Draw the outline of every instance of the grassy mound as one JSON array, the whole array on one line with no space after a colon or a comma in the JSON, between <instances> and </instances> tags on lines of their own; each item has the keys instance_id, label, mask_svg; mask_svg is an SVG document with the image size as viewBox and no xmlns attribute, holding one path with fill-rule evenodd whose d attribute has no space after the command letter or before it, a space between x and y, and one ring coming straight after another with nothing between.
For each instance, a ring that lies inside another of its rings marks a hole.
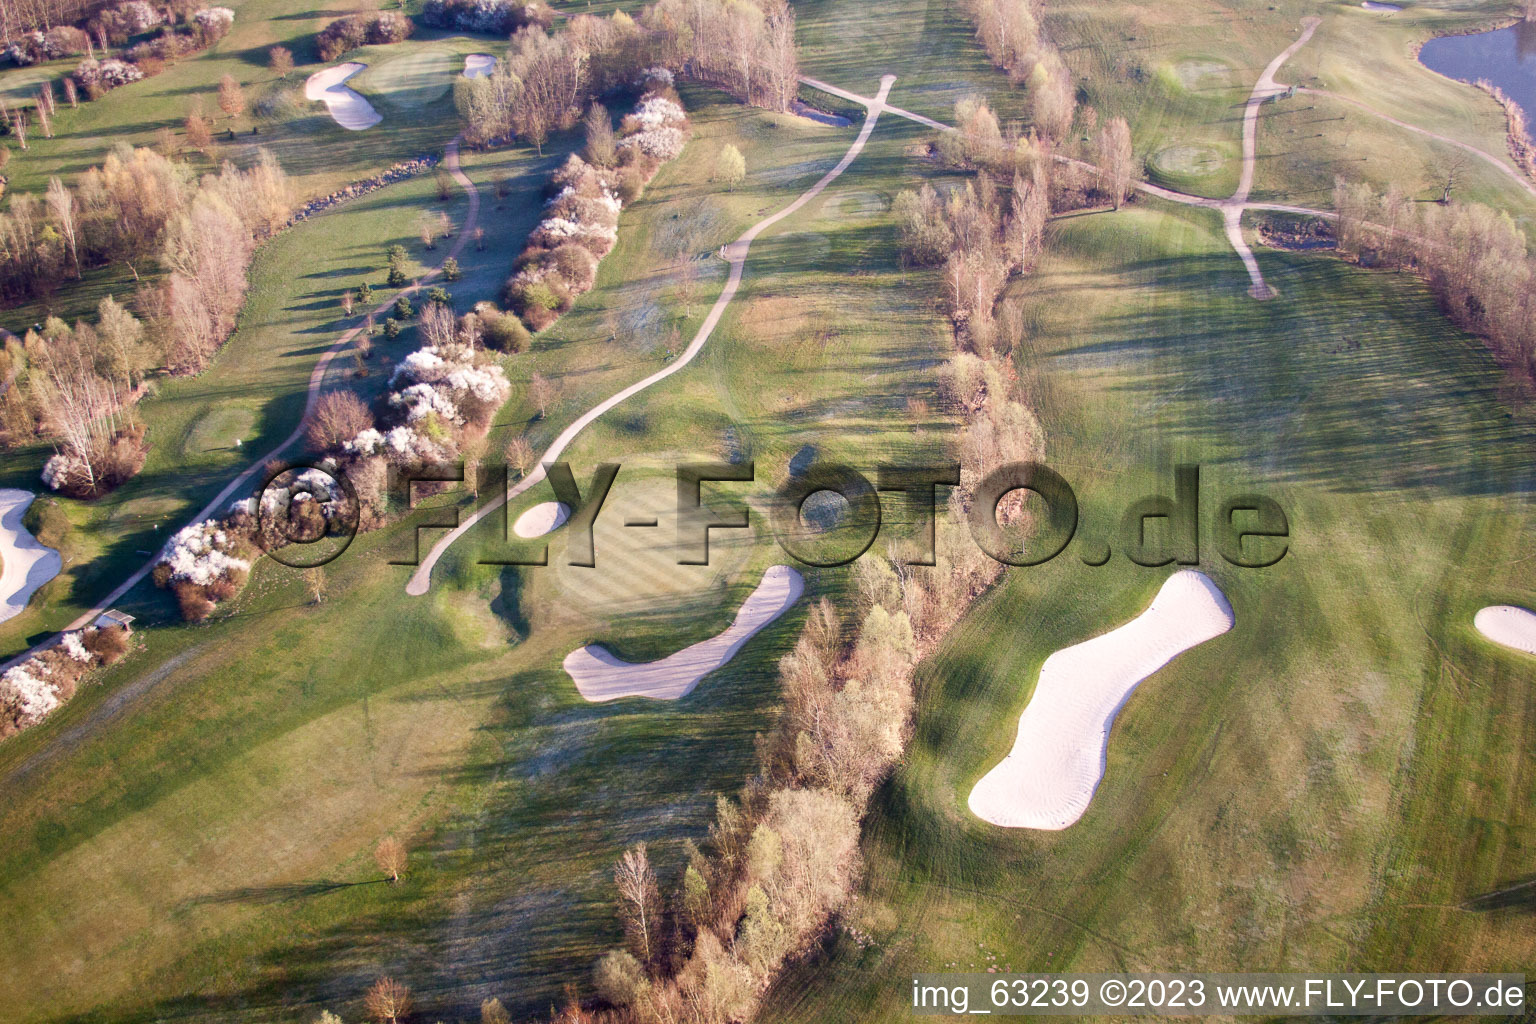
<instances>
[{"instance_id":1,"label":"grassy mound","mask_svg":"<svg viewBox=\"0 0 1536 1024\"><path fill-rule=\"evenodd\" d=\"M1178 191L1205 194L1226 176L1227 167L1235 161L1236 153L1227 153L1227 147L1216 144L1176 144L1162 149L1148 157L1146 165L1149 177L1153 182Z\"/></svg>"}]
</instances>

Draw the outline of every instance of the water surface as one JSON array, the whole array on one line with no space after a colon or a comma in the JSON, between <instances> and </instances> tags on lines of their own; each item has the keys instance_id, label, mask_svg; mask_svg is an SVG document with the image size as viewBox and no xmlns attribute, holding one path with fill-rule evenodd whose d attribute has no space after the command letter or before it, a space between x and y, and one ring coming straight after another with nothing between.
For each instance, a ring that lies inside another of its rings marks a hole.
<instances>
[{"instance_id":1,"label":"water surface","mask_svg":"<svg viewBox=\"0 0 1536 1024\"><path fill-rule=\"evenodd\" d=\"M1530 125L1536 125L1536 22L1523 21L1507 28L1471 35L1441 37L1428 41L1420 51L1420 61L1434 71L1467 82L1485 79L1498 87L1522 108Z\"/></svg>"}]
</instances>

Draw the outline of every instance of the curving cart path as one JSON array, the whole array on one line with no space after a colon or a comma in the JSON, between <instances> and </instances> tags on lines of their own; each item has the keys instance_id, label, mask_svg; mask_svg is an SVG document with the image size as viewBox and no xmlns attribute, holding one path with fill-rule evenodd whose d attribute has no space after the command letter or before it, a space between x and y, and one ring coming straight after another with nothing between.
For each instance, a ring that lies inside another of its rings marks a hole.
<instances>
[{"instance_id":1,"label":"curving cart path","mask_svg":"<svg viewBox=\"0 0 1536 1024\"><path fill-rule=\"evenodd\" d=\"M321 354L309 379L305 408L299 422L288 436L232 480L188 522L202 521L227 508L232 498L250 483L263 466L284 454L299 441L324 389L325 380L332 362L362 331L366 321L364 312L356 314L359 325L345 332ZM170 541L169 536L158 552L99 603L64 627L60 632L0 665L0 673L57 642L62 633L84 628L146 578L158 563ZM444 149L443 166L459 185L465 189L469 202L464 222L457 231L454 243L444 255L444 260L458 256L468 242L479 218L480 196L475 185L462 170L459 158L460 137L455 137ZM397 290L370 311L382 317L400 295L413 295L441 274L440 264L411 285Z\"/></svg>"},{"instance_id":2,"label":"curving cart path","mask_svg":"<svg viewBox=\"0 0 1536 1024\"><path fill-rule=\"evenodd\" d=\"M1295 41L1270 62L1256 83L1245 106L1243 122L1243 154L1239 186L1232 196L1224 200L1189 195L1141 181L1132 182L1137 190L1172 202L1216 210L1222 215L1226 237L1242 261L1250 277L1249 296L1261 300L1274 297L1276 291L1265 282L1253 252L1244 239L1241 224L1243 213L1250 209L1280 209L1326 216L1325 212L1296 207L1289 208L1248 202L1256 166L1258 113L1263 104L1289 87L1275 81L1276 74L1311 38L1321 21L1317 16L1302 19L1303 31ZM816 79L801 75L801 82L844 99L868 106L872 100ZM890 113L939 130L954 131L953 127L894 106L883 105ZM1097 171L1091 164L1057 154L1054 159L1076 167Z\"/></svg>"},{"instance_id":3,"label":"curving cart path","mask_svg":"<svg viewBox=\"0 0 1536 1024\"><path fill-rule=\"evenodd\" d=\"M514 486L505 490L444 536L433 546L407 583L406 594L423 596L430 590L432 569L450 546L483 519L545 478L544 464L555 460L585 428L601 416L628 398L651 387L687 366L702 350L740 286L750 245L762 232L797 212L840 176L860 153L874 128L896 75L882 76L880 90L874 98L860 100L867 108L866 119L858 137L838 164L788 206L755 224L724 249L730 267L729 275L725 286L688 347L678 359L661 370L629 386L588 410L561 433L539 459L539 465Z\"/></svg>"},{"instance_id":4,"label":"curving cart path","mask_svg":"<svg viewBox=\"0 0 1536 1024\"><path fill-rule=\"evenodd\" d=\"M1326 97L1350 104L1370 114L1396 126L1456 147L1484 161L1509 177L1530 195L1536 198L1536 186L1522 173L1503 160L1483 150L1447 136L1411 124L1378 110L1359 100L1334 92L1306 87L1299 87L1298 92Z\"/></svg>"}]
</instances>

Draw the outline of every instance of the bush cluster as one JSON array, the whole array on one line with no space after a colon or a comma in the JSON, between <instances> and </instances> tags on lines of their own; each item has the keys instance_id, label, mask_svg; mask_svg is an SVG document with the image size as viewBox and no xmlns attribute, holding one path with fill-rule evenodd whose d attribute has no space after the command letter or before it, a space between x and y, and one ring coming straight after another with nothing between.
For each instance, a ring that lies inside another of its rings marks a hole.
<instances>
[{"instance_id":1,"label":"bush cluster","mask_svg":"<svg viewBox=\"0 0 1536 1024\"><path fill-rule=\"evenodd\" d=\"M618 217L624 204L635 201L663 164L680 154L689 133L688 119L668 77L647 76L644 94L634 111L621 122L613 166L597 166L573 153L551 179L554 194L547 204L544 219L534 228L505 288L505 303L533 330L542 330L571 308L576 298L593 287L598 263L616 245Z\"/></svg>"},{"instance_id":2,"label":"bush cluster","mask_svg":"<svg viewBox=\"0 0 1536 1024\"><path fill-rule=\"evenodd\" d=\"M537 0L427 0L421 12L422 23L429 27L509 36L522 26L533 25L547 31L554 21L554 13L548 5Z\"/></svg>"},{"instance_id":3,"label":"bush cluster","mask_svg":"<svg viewBox=\"0 0 1536 1024\"><path fill-rule=\"evenodd\" d=\"M376 12L351 15L334 20L317 35L317 46L322 60L331 61L348 51L364 45L374 45L400 42L409 37L414 29L412 21L402 13L391 11Z\"/></svg>"},{"instance_id":4,"label":"bush cluster","mask_svg":"<svg viewBox=\"0 0 1536 1024\"><path fill-rule=\"evenodd\" d=\"M0 740L41 721L74 694L78 687L92 671L116 663L127 652L129 640L126 629L121 627L92 628L63 634L58 644L31 657L0 675Z\"/></svg>"},{"instance_id":5,"label":"bush cluster","mask_svg":"<svg viewBox=\"0 0 1536 1024\"><path fill-rule=\"evenodd\" d=\"M88 56L69 74L86 98L93 99L108 91L160 73L167 64L205 49L228 34L235 18L234 11L225 7L199 8L187 14L182 25L175 26L142 0L129 1L99 15L97 19L109 19L110 26L104 24L102 30L110 38L125 44L130 36L159 24L161 33L123 50L120 57L101 60ZM77 52L86 52L83 44Z\"/></svg>"}]
</instances>

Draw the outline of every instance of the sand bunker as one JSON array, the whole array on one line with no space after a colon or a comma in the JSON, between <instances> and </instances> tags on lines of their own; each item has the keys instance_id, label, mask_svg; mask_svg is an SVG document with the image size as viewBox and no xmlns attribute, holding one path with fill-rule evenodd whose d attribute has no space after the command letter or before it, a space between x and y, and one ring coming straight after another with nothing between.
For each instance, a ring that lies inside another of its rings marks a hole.
<instances>
[{"instance_id":1,"label":"sand bunker","mask_svg":"<svg viewBox=\"0 0 1536 1024\"><path fill-rule=\"evenodd\" d=\"M1391 3L1377 2L1377 0L1363 0L1360 6L1366 10L1379 12L1394 13L1401 11L1402 7Z\"/></svg>"},{"instance_id":2,"label":"sand bunker","mask_svg":"<svg viewBox=\"0 0 1536 1024\"><path fill-rule=\"evenodd\" d=\"M1521 607L1505 605L1484 607L1474 616L1474 627L1486 638L1501 645L1529 654L1536 655L1536 613Z\"/></svg>"},{"instance_id":3,"label":"sand bunker","mask_svg":"<svg viewBox=\"0 0 1536 1024\"><path fill-rule=\"evenodd\" d=\"M351 130L364 130L379 123L383 118L362 95L344 85L345 81L365 69L367 65L357 62L348 62L314 73L305 82L305 99L324 102L333 118L343 128Z\"/></svg>"},{"instance_id":4,"label":"sand bunker","mask_svg":"<svg viewBox=\"0 0 1536 1024\"><path fill-rule=\"evenodd\" d=\"M4 621L20 613L26 606L33 593L61 572L62 562L59 552L43 545L26 529L22 522L25 512L35 497L31 492L18 489L0 489L0 561L0 621Z\"/></svg>"},{"instance_id":5,"label":"sand bunker","mask_svg":"<svg viewBox=\"0 0 1536 1024\"><path fill-rule=\"evenodd\" d=\"M463 72L463 77L471 79L490 76L495 67L497 58L488 54L471 54L465 56L465 66Z\"/></svg>"},{"instance_id":6,"label":"sand bunker","mask_svg":"<svg viewBox=\"0 0 1536 1024\"><path fill-rule=\"evenodd\" d=\"M561 526L568 520L571 510L566 504L558 502L544 502L530 508L520 515L514 524L513 531L519 538L535 538L549 533Z\"/></svg>"},{"instance_id":7,"label":"sand bunker","mask_svg":"<svg viewBox=\"0 0 1536 1024\"><path fill-rule=\"evenodd\" d=\"M1236 619L1220 589L1203 573L1184 569L1168 578L1147 610L1133 620L1105 634L1053 653L1042 665L1038 686L1020 718L1016 741L1009 755L978 782L968 798L970 811L987 822L1005 827L1057 830L1073 825L1084 813L1103 775L1111 722L1139 683L1184 651L1230 630Z\"/></svg>"},{"instance_id":8,"label":"sand bunker","mask_svg":"<svg viewBox=\"0 0 1536 1024\"><path fill-rule=\"evenodd\" d=\"M575 650L564 659L563 666L584 698L595 703L631 696L673 701L688 694L705 675L727 664L752 636L786 612L803 594L804 584L801 574L787 565L774 565L765 572L762 581L739 608L734 623L722 633L653 663L633 664L618 659L601 646L589 645Z\"/></svg>"}]
</instances>

